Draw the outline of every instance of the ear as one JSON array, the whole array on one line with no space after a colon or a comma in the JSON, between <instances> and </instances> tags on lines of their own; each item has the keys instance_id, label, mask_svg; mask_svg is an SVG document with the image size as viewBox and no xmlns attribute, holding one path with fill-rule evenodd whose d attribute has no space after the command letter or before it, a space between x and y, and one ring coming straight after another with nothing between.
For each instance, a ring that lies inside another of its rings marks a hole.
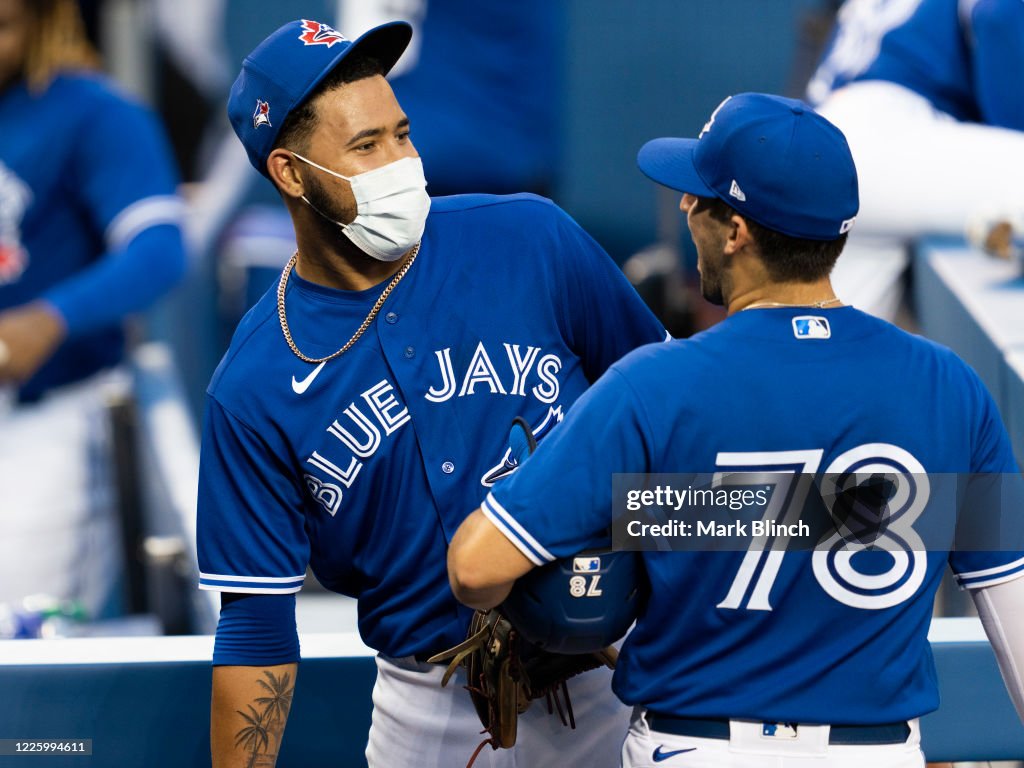
<instances>
[{"instance_id":1,"label":"ear","mask_svg":"<svg viewBox=\"0 0 1024 768\"><path fill-rule=\"evenodd\" d=\"M728 229L724 253L731 254L737 253L746 248L754 247L754 240L746 221L741 215L734 214L726 225Z\"/></svg>"},{"instance_id":2,"label":"ear","mask_svg":"<svg viewBox=\"0 0 1024 768\"><path fill-rule=\"evenodd\" d=\"M302 197L305 193L301 175L298 169L298 164L292 154L281 148L275 148L269 155L266 162L269 177L281 192L285 196L297 199Z\"/></svg>"}]
</instances>

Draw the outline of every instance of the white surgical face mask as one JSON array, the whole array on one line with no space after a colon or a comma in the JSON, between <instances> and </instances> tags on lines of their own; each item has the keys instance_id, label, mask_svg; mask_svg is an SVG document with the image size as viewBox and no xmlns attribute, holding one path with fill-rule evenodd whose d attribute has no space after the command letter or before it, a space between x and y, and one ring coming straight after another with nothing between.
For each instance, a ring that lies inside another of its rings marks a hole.
<instances>
[{"instance_id":1,"label":"white surgical face mask","mask_svg":"<svg viewBox=\"0 0 1024 768\"><path fill-rule=\"evenodd\" d=\"M425 190L426 184L421 160L417 157L407 157L373 170L349 177L338 173L293 152L302 161L326 173L349 182L357 205L357 217L348 225L330 218L317 209L303 194L302 199L319 214L339 227L352 243L372 257L385 262L395 261L403 256L421 239L430 205L430 199Z\"/></svg>"}]
</instances>

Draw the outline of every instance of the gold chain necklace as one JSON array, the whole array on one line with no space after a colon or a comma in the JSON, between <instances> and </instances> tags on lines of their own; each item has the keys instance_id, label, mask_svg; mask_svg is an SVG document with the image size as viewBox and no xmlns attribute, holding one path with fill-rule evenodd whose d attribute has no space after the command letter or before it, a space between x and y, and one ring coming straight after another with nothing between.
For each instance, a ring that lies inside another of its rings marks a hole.
<instances>
[{"instance_id":1,"label":"gold chain necklace","mask_svg":"<svg viewBox=\"0 0 1024 768\"><path fill-rule=\"evenodd\" d=\"M792 304L776 302L763 302L755 303L743 308L743 311L758 308L795 308L804 307L818 309L823 308L831 304L840 302L840 298L834 297L833 298L816 302L805 304Z\"/></svg>"},{"instance_id":2,"label":"gold chain necklace","mask_svg":"<svg viewBox=\"0 0 1024 768\"><path fill-rule=\"evenodd\" d=\"M282 331L289 348L298 358L307 363L320 364L338 357L348 351L369 327L377 315L391 293L409 270L417 256L421 244L417 243L410 252L404 264L381 294L362 323L352 336L342 347L332 354L321 358L313 358L301 353L294 341L286 318L285 303L285 292L289 277L297 261L298 251L294 253L282 271L277 290L277 309Z\"/></svg>"}]
</instances>

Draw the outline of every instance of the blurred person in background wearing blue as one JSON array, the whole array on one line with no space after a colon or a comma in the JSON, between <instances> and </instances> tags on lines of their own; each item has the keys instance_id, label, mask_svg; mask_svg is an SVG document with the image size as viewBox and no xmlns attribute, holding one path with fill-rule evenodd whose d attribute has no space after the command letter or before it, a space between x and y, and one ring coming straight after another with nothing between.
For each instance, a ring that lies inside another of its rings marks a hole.
<instances>
[{"instance_id":1,"label":"blurred person in background wearing blue","mask_svg":"<svg viewBox=\"0 0 1024 768\"><path fill-rule=\"evenodd\" d=\"M1021 0L848 0L840 9L831 43L808 88L808 99L846 134L857 165L864 203L847 247L831 278L840 297L864 310L889 318L894 315L902 293L901 278L908 261L907 242L924 234L960 235L980 225L1024 218L1024 194L1019 185L1024 172L1024 4Z\"/></svg>"},{"instance_id":2,"label":"blurred person in background wearing blue","mask_svg":"<svg viewBox=\"0 0 1024 768\"><path fill-rule=\"evenodd\" d=\"M104 394L125 351L123 322L128 314L143 310L171 288L185 272L186 260L180 224L184 206L176 193L177 176L162 130L150 112L121 95L98 71L98 57L85 36L78 7L73 0L0 0L0 251L0 477L0 604L17 602L34 592L79 602L90 616L116 613L120 555L103 416Z\"/></svg>"},{"instance_id":3,"label":"blurred person in background wearing blue","mask_svg":"<svg viewBox=\"0 0 1024 768\"><path fill-rule=\"evenodd\" d=\"M474 192L507 193L529 191L550 196L559 170L559 135L562 103L566 13L564 0L520 0L514 4L497 0L406 0L421 28L418 46L407 52L392 80L394 93L417 126L417 142L424 159L425 172L434 195ZM342 17L367 14L372 6L389 6L387 0L343 0Z\"/></svg>"}]
</instances>

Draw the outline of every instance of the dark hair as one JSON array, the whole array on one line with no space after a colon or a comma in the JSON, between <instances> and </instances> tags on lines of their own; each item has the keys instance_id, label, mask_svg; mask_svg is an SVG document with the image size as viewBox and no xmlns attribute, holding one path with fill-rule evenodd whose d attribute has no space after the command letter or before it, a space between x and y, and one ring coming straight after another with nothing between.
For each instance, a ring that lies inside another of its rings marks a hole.
<instances>
[{"instance_id":1,"label":"dark hair","mask_svg":"<svg viewBox=\"0 0 1024 768\"><path fill-rule=\"evenodd\" d=\"M44 91L60 72L74 69L99 70L101 58L88 40L78 4L75 0L25 0L25 6L32 18L29 43L23 70L29 89L36 93Z\"/></svg>"},{"instance_id":2,"label":"dark hair","mask_svg":"<svg viewBox=\"0 0 1024 768\"><path fill-rule=\"evenodd\" d=\"M848 235L844 233L834 240L824 241L791 237L764 226L745 216L718 198L698 197L697 211L707 210L712 218L721 222L728 222L734 214L741 216L745 221L759 249L761 258L771 278L778 282L812 282L828 276L845 245Z\"/></svg>"},{"instance_id":3,"label":"dark hair","mask_svg":"<svg viewBox=\"0 0 1024 768\"><path fill-rule=\"evenodd\" d=\"M366 56L347 57L296 107L291 111L285 120L272 149L284 147L303 153L308 150L309 141L318 123L318 117L315 103L320 95L349 83L375 76L385 74L384 66L377 58Z\"/></svg>"}]
</instances>

